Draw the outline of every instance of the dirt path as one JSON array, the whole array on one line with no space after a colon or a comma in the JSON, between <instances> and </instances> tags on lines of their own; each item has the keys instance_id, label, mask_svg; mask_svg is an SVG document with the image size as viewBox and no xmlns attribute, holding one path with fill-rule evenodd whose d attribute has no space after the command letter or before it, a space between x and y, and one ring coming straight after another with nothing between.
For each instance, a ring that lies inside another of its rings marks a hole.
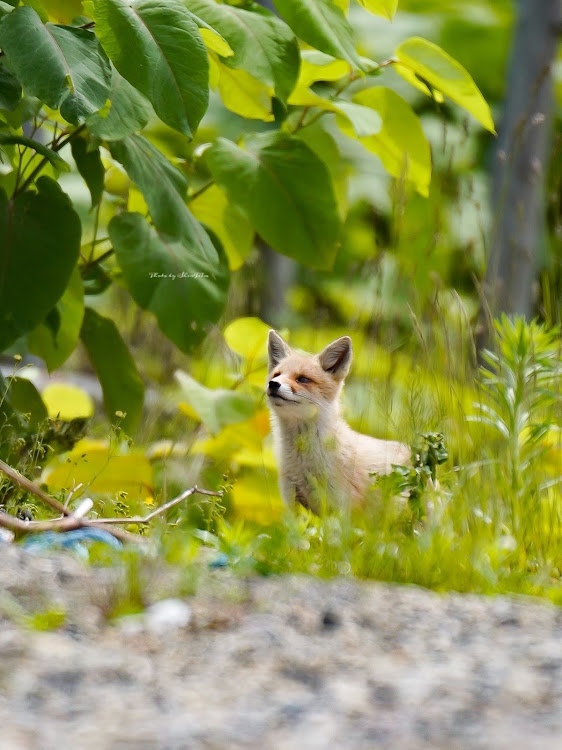
<instances>
[{"instance_id":1,"label":"dirt path","mask_svg":"<svg viewBox=\"0 0 562 750\"><path fill-rule=\"evenodd\" d=\"M504 598L436 594L419 589L343 580L324 582L303 577L239 581L227 571L211 572L197 596L183 599L190 607L190 623L179 628L150 616L107 626L102 615L112 584L110 571L92 570L69 558L43 559L5 544L0 546L0 743L2 750L322 750L435 749L558 750L562 747L562 610L543 604ZM18 621L18 610L28 612L56 604L68 611L64 629L48 632L27 631Z\"/></svg>"}]
</instances>

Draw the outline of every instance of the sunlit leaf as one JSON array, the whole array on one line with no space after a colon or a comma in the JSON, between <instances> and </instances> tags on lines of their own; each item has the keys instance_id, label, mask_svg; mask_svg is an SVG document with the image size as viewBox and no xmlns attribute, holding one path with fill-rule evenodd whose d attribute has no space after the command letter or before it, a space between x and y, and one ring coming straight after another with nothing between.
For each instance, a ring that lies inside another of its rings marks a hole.
<instances>
[{"instance_id":1,"label":"sunlit leaf","mask_svg":"<svg viewBox=\"0 0 562 750\"><path fill-rule=\"evenodd\" d=\"M429 195L429 188L431 177L431 151L419 120L408 103L392 90L382 87L376 87L362 91L354 97L355 101L364 106L372 108L379 114L382 120L382 127L379 133L365 138L360 138L361 143L380 158L386 170L394 177L412 182L419 193L425 196Z\"/></svg>"},{"instance_id":2,"label":"sunlit leaf","mask_svg":"<svg viewBox=\"0 0 562 750\"><path fill-rule=\"evenodd\" d=\"M203 224L211 229L221 242L227 256L231 270L236 270L242 266L253 247L254 231L251 225L238 208L228 199L226 195L218 186L213 184L192 200L189 205L194 216Z\"/></svg>"},{"instance_id":3,"label":"sunlit leaf","mask_svg":"<svg viewBox=\"0 0 562 750\"><path fill-rule=\"evenodd\" d=\"M145 499L152 496L154 484L153 470L150 461L141 453L133 452L123 455L119 455L103 441L84 439L76 444L72 451L56 458L43 474L42 480L52 492L71 489L82 483L85 491L116 494L126 493L125 500Z\"/></svg>"},{"instance_id":4,"label":"sunlit leaf","mask_svg":"<svg viewBox=\"0 0 562 750\"><path fill-rule=\"evenodd\" d=\"M224 329L223 334L227 345L235 352L250 362L257 357L266 356L267 350L267 346L268 334L271 327L258 318L254 317L244 317L237 319L231 323Z\"/></svg>"},{"instance_id":5,"label":"sunlit leaf","mask_svg":"<svg viewBox=\"0 0 562 750\"><path fill-rule=\"evenodd\" d=\"M398 5L398 0L358 0L359 3L373 14L381 16L390 20L392 20L396 12Z\"/></svg>"},{"instance_id":6,"label":"sunlit leaf","mask_svg":"<svg viewBox=\"0 0 562 750\"><path fill-rule=\"evenodd\" d=\"M434 87L470 113L490 132L496 133L489 106L469 74L462 65L435 44L419 37L413 37L400 44L395 53L399 61L409 68L424 81Z\"/></svg>"},{"instance_id":7,"label":"sunlit leaf","mask_svg":"<svg viewBox=\"0 0 562 750\"><path fill-rule=\"evenodd\" d=\"M215 68L218 74L218 88L222 101L226 108L247 119L257 119L269 122L274 120L271 100L274 92L272 87L265 84L243 69L231 68L225 65L218 59L214 60Z\"/></svg>"},{"instance_id":8,"label":"sunlit leaf","mask_svg":"<svg viewBox=\"0 0 562 750\"><path fill-rule=\"evenodd\" d=\"M48 416L52 419L59 419L65 421L70 421L77 418L88 418L92 416L94 412L94 406L92 398L86 391L75 385L68 383L62 383L54 382L46 385L42 392L42 397L48 412Z\"/></svg>"},{"instance_id":9,"label":"sunlit leaf","mask_svg":"<svg viewBox=\"0 0 562 750\"><path fill-rule=\"evenodd\" d=\"M211 0L186 0L186 6L223 36L235 54L224 60L224 64L233 69L243 69L266 86L268 90L273 90L279 99L285 102L296 82L299 68L299 53L297 41L294 36L284 23L272 13L256 4L244 9L227 4L219 4Z\"/></svg>"}]
</instances>

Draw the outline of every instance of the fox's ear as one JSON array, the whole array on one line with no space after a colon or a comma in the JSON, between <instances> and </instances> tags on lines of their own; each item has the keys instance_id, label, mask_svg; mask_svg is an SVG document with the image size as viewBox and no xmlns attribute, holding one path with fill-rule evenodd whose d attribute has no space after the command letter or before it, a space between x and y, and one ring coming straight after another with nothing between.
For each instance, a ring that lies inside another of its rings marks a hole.
<instances>
[{"instance_id":1,"label":"fox's ear","mask_svg":"<svg viewBox=\"0 0 562 750\"><path fill-rule=\"evenodd\" d=\"M347 375L350 368L352 357L352 343L349 336L345 336L336 340L327 346L318 356L320 364L324 371L328 372L338 379L343 380Z\"/></svg>"},{"instance_id":2,"label":"fox's ear","mask_svg":"<svg viewBox=\"0 0 562 750\"><path fill-rule=\"evenodd\" d=\"M291 350L287 343L283 339L276 331L270 329L268 337L269 370L273 370L279 363L279 362L287 357L291 354Z\"/></svg>"}]
</instances>

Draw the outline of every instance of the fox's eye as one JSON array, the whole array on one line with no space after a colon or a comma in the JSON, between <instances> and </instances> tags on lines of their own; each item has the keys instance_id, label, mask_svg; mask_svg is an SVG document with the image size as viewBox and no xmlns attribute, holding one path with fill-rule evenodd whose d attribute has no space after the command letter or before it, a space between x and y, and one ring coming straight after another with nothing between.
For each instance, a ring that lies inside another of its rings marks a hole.
<instances>
[{"instance_id":1,"label":"fox's eye","mask_svg":"<svg viewBox=\"0 0 562 750\"><path fill-rule=\"evenodd\" d=\"M312 382L310 379L305 376L300 376L296 378L296 382L303 384L308 384Z\"/></svg>"},{"instance_id":2,"label":"fox's eye","mask_svg":"<svg viewBox=\"0 0 562 750\"><path fill-rule=\"evenodd\" d=\"M277 372L273 374L274 379L275 377L279 377L280 373L281 372Z\"/></svg>"}]
</instances>

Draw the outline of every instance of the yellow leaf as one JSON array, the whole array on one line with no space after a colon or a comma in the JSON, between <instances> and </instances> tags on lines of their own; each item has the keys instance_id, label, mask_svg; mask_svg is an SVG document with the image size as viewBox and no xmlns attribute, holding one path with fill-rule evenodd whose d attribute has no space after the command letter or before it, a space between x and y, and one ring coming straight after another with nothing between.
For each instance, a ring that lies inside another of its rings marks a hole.
<instances>
[{"instance_id":1,"label":"yellow leaf","mask_svg":"<svg viewBox=\"0 0 562 750\"><path fill-rule=\"evenodd\" d=\"M178 410L185 416L194 421L199 423L201 421L198 415L190 404L183 402L178 403Z\"/></svg>"},{"instance_id":2,"label":"yellow leaf","mask_svg":"<svg viewBox=\"0 0 562 750\"><path fill-rule=\"evenodd\" d=\"M383 126L378 134L358 139L369 150L375 153L381 160L385 168L392 176L412 182L418 192L425 197L428 196L431 177L431 153L429 144L426 139L419 119L408 103L392 90L382 87L375 87L361 92L353 99L359 103L376 110L382 119Z\"/></svg>"},{"instance_id":3,"label":"yellow leaf","mask_svg":"<svg viewBox=\"0 0 562 750\"><path fill-rule=\"evenodd\" d=\"M242 69L233 69L223 64L216 56L214 60L219 72L218 89L223 103L227 109L243 117L250 119L258 119L269 123L274 120L271 99L274 92L273 87L259 81L246 71Z\"/></svg>"},{"instance_id":4,"label":"yellow leaf","mask_svg":"<svg viewBox=\"0 0 562 750\"><path fill-rule=\"evenodd\" d=\"M146 201L143 195L135 185L131 185L129 189L128 195L127 210L131 212L137 212L146 215L149 213Z\"/></svg>"},{"instance_id":5,"label":"yellow leaf","mask_svg":"<svg viewBox=\"0 0 562 750\"><path fill-rule=\"evenodd\" d=\"M230 349L246 359L251 361L258 356L266 356L268 334L271 327L256 317L242 317L232 322L224 329L223 334L226 342Z\"/></svg>"},{"instance_id":6,"label":"yellow leaf","mask_svg":"<svg viewBox=\"0 0 562 750\"><path fill-rule=\"evenodd\" d=\"M400 44L395 53L398 60L420 77L473 115L486 129L495 134L495 129L489 106L482 95L472 78L462 65L443 50L439 46L419 37L413 37Z\"/></svg>"},{"instance_id":7,"label":"yellow leaf","mask_svg":"<svg viewBox=\"0 0 562 750\"><path fill-rule=\"evenodd\" d=\"M253 474L237 480L234 485L232 492L234 511L238 517L264 525L269 525L279 520L285 508L284 504L280 496L275 475L269 472L258 474Z\"/></svg>"},{"instance_id":8,"label":"yellow leaf","mask_svg":"<svg viewBox=\"0 0 562 750\"><path fill-rule=\"evenodd\" d=\"M372 13L383 17L389 20L392 20L396 12L398 4L398 0L358 0L360 4Z\"/></svg>"},{"instance_id":9,"label":"yellow leaf","mask_svg":"<svg viewBox=\"0 0 562 750\"><path fill-rule=\"evenodd\" d=\"M352 66L347 62L343 60L338 60L329 55L316 50L303 50L301 53L301 65L297 87L305 89L309 88L312 84L318 81L336 81L349 74L352 70Z\"/></svg>"},{"instance_id":10,"label":"yellow leaf","mask_svg":"<svg viewBox=\"0 0 562 750\"><path fill-rule=\"evenodd\" d=\"M234 55L234 52L226 40L217 32L213 29L203 27L199 27L199 32L207 48L212 51L223 57L230 57Z\"/></svg>"},{"instance_id":11,"label":"yellow leaf","mask_svg":"<svg viewBox=\"0 0 562 750\"><path fill-rule=\"evenodd\" d=\"M47 385L43 390L41 395L47 409L49 417L53 419L60 419L64 421L69 421L76 418L87 418L92 416L94 412L94 406L93 401L89 394L77 386L69 384L55 382Z\"/></svg>"},{"instance_id":12,"label":"yellow leaf","mask_svg":"<svg viewBox=\"0 0 562 750\"><path fill-rule=\"evenodd\" d=\"M49 21L64 24L68 24L83 14L82 4L81 0L41 0L41 4L47 13Z\"/></svg>"},{"instance_id":13,"label":"yellow leaf","mask_svg":"<svg viewBox=\"0 0 562 750\"><path fill-rule=\"evenodd\" d=\"M412 70L406 66L399 63L395 63L394 68L404 79L414 87L440 104L444 102L444 97L441 91L434 88L430 88L417 77L413 70Z\"/></svg>"},{"instance_id":14,"label":"yellow leaf","mask_svg":"<svg viewBox=\"0 0 562 750\"><path fill-rule=\"evenodd\" d=\"M130 499L147 498L153 495L153 471L150 462L143 454L133 452L123 455L117 455L104 441L94 441L86 439L78 442L71 452L58 457L43 473L42 480L52 491L69 490L82 483L88 491L113 494L125 491Z\"/></svg>"},{"instance_id":15,"label":"yellow leaf","mask_svg":"<svg viewBox=\"0 0 562 750\"><path fill-rule=\"evenodd\" d=\"M245 217L227 197L225 193L215 183L190 201L190 210L198 220L209 227L217 236L222 244L228 259L230 270L236 270L242 266L253 247L254 231L251 225Z\"/></svg>"}]
</instances>

